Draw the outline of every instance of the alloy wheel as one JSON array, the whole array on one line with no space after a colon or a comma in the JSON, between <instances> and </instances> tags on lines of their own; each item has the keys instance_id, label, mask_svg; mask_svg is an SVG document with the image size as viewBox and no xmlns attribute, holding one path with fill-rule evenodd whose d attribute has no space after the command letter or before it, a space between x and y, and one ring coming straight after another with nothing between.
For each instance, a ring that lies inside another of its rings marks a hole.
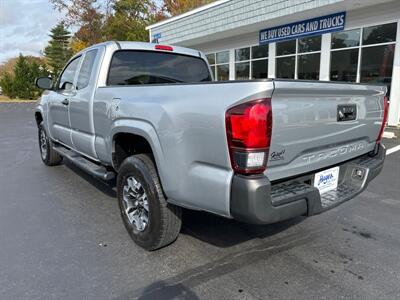
<instances>
[{"instance_id":1,"label":"alloy wheel","mask_svg":"<svg viewBox=\"0 0 400 300\"><path fill-rule=\"evenodd\" d=\"M135 177L131 176L126 179L125 184L123 188L123 199L124 211L131 225L135 227L139 231L144 231L148 225L149 219L149 208L147 196L141 183L135 178Z\"/></svg>"}]
</instances>

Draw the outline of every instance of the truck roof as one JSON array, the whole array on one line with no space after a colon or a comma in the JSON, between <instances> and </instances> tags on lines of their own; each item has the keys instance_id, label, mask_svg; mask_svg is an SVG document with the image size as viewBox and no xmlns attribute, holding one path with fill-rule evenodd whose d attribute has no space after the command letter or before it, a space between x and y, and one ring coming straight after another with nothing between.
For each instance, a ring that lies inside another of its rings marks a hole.
<instances>
[{"instance_id":1,"label":"truck roof","mask_svg":"<svg viewBox=\"0 0 400 300\"><path fill-rule=\"evenodd\" d=\"M156 45L160 45L161 44L143 42L121 41L109 41L90 46L90 47L86 48L79 53L77 55L90 49L100 47L98 46L115 47L116 44L120 50L141 50L156 51L165 52L165 50L161 50L155 49ZM202 57L202 55L200 51L192 49L177 46L173 45L167 45L172 47L173 49L172 53L176 53L181 54L193 56Z\"/></svg>"}]
</instances>

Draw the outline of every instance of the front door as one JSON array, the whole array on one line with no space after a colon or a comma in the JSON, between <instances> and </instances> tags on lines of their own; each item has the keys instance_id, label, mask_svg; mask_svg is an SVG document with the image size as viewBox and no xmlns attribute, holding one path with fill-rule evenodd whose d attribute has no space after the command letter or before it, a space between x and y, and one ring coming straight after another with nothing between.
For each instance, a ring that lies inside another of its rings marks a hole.
<instances>
[{"instance_id":1,"label":"front door","mask_svg":"<svg viewBox=\"0 0 400 300\"><path fill-rule=\"evenodd\" d=\"M78 68L80 57L77 57L69 62L65 69L63 71L58 81L54 90L49 94L48 121L51 137L55 140L72 148L71 130L69 118L69 103L71 98L77 93L74 84L75 82L76 72Z\"/></svg>"}]
</instances>

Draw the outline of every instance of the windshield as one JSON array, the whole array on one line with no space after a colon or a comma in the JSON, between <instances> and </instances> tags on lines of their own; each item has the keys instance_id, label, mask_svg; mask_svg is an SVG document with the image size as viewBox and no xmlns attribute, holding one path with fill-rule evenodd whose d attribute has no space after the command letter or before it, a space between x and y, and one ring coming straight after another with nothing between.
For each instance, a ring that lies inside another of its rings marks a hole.
<instances>
[{"instance_id":1,"label":"windshield","mask_svg":"<svg viewBox=\"0 0 400 300\"><path fill-rule=\"evenodd\" d=\"M122 50L114 53L110 66L107 83L109 85L130 85L153 84L180 83L191 83L212 81L211 76L207 64L203 59L196 57L179 54L162 52L150 51Z\"/></svg>"}]
</instances>

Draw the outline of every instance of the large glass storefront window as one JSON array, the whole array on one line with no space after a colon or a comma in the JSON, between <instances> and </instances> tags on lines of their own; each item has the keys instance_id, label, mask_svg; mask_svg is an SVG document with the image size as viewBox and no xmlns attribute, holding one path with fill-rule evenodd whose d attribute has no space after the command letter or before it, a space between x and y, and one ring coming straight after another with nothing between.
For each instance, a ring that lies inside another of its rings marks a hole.
<instances>
[{"instance_id":1,"label":"large glass storefront window","mask_svg":"<svg viewBox=\"0 0 400 300\"><path fill-rule=\"evenodd\" d=\"M280 42L276 44L276 78L295 79L296 51L296 40L290 40L286 41Z\"/></svg>"},{"instance_id":2,"label":"large glass storefront window","mask_svg":"<svg viewBox=\"0 0 400 300\"><path fill-rule=\"evenodd\" d=\"M268 78L268 45L262 45L256 46L243 48L239 49L235 49L235 80L243 80L264 78Z\"/></svg>"},{"instance_id":3,"label":"large glass storefront window","mask_svg":"<svg viewBox=\"0 0 400 300\"><path fill-rule=\"evenodd\" d=\"M211 54L206 54L206 57L210 66L214 79L216 78L215 73L215 53L209 53Z\"/></svg>"},{"instance_id":4,"label":"large glass storefront window","mask_svg":"<svg viewBox=\"0 0 400 300\"><path fill-rule=\"evenodd\" d=\"M397 23L385 24L350 30L332 34L331 45L331 59L330 80L368 83L379 83L388 85L388 96L390 93L390 86L392 78L393 64L394 58Z\"/></svg>"},{"instance_id":5,"label":"large glass storefront window","mask_svg":"<svg viewBox=\"0 0 400 300\"><path fill-rule=\"evenodd\" d=\"M250 77L250 48L248 47L246 48L236 49L235 52L235 79L238 80L248 80Z\"/></svg>"},{"instance_id":6,"label":"large glass storefront window","mask_svg":"<svg viewBox=\"0 0 400 300\"><path fill-rule=\"evenodd\" d=\"M318 36L314 36L306 37L298 39L298 52L300 53L304 53L320 51L321 49L321 37L320 35Z\"/></svg>"},{"instance_id":7,"label":"large glass storefront window","mask_svg":"<svg viewBox=\"0 0 400 300\"><path fill-rule=\"evenodd\" d=\"M395 48L394 44L379 46L362 48L362 57L360 71L360 82L381 83L386 84L390 90L393 67L394 56Z\"/></svg>"},{"instance_id":8,"label":"large glass storefront window","mask_svg":"<svg viewBox=\"0 0 400 300\"><path fill-rule=\"evenodd\" d=\"M319 79L320 59L320 53L313 53L315 54L302 55L298 56L298 79L317 80Z\"/></svg>"},{"instance_id":9,"label":"large glass storefront window","mask_svg":"<svg viewBox=\"0 0 400 300\"><path fill-rule=\"evenodd\" d=\"M251 78L253 79L257 79L268 78L268 54L269 46L267 45L262 45L258 46L255 46L251 47Z\"/></svg>"},{"instance_id":10,"label":"large glass storefront window","mask_svg":"<svg viewBox=\"0 0 400 300\"><path fill-rule=\"evenodd\" d=\"M295 77L295 56L288 56L290 57L286 57L276 58L276 77L279 78L283 78L294 79Z\"/></svg>"},{"instance_id":11,"label":"large glass storefront window","mask_svg":"<svg viewBox=\"0 0 400 300\"><path fill-rule=\"evenodd\" d=\"M351 47L355 47L360 45L360 29L356 29L354 30L349 30L332 34L331 39L331 48L333 49L337 49Z\"/></svg>"},{"instance_id":12,"label":"large glass storefront window","mask_svg":"<svg viewBox=\"0 0 400 300\"><path fill-rule=\"evenodd\" d=\"M386 24L375 26L374 26L363 28L363 35L362 44L365 45L369 45L373 44L384 43L395 42L396 40L397 23L389 23L391 24Z\"/></svg>"},{"instance_id":13,"label":"large glass storefront window","mask_svg":"<svg viewBox=\"0 0 400 300\"><path fill-rule=\"evenodd\" d=\"M221 51L223 52L211 53L206 55L207 59L209 63L214 76L214 80L220 81L229 80L229 51Z\"/></svg>"},{"instance_id":14,"label":"large glass storefront window","mask_svg":"<svg viewBox=\"0 0 400 300\"><path fill-rule=\"evenodd\" d=\"M276 46L276 56L280 56L294 54L296 53L296 40L288 40L290 41L285 41L277 43Z\"/></svg>"},{"instance_id":15,"label":"large glass storefront window","mask_svg":"<svg viewBox=\"0 0 400 300\"><path fill-rule=\"evenodd\" d=\"M298 39L298 52L299 54L297 58L297 79L319 80L320 61L321 41L321 36L312 36Z\"/></svg>"},{"instance_id":16,"label":"large glass storefront window","mask_svg":"<svg viewBox=\"0 0 400 300\"><path fill-rule=\"evenodd\" d=\"M381 83L387 85L388 89L387 95L390 95L395 47L397 23L392 23L381 25L363 28L360 71L360 83ZM386 45L378 45L384 43Z\"/></svg>"},{"instance_id":17,"label":"large glass storefront window","mask_svg":"<svg viewBox=\"0 0 400 300\"><path fill-rule=\"evenodd\" d=\"M333 81L339 81L356 82L357 78L357 72L359 52L358 46L360 45L360 29L356 29L335 33L333 33L331 37L331 62L330 79Z\"/></svg>"},{"instance_id":18,"label":"large glass storefront window","mask_svg":"<svg viewBox=\"0 0 400 300\"><path fill-rule=\"evenodd\" d=\"M330 79L333 81L339 81L356 82L357 78L358 55L359 49L348 49L350 50L335 51L331 53L331 64Z\"/></svg>"},{"instance_id":19,"label":"large glass storefront window","mask_svg":"<svg viewBox=\"0 0 400 300\"><path fill-rule=\"evenodd\" d=\"M306 37L295 40L280 42L276 44L276 77L280 78L318 80L319 78L320 61L321 41L321 36L309 36L311 37Z\"/></svg>"}]
</instances>

